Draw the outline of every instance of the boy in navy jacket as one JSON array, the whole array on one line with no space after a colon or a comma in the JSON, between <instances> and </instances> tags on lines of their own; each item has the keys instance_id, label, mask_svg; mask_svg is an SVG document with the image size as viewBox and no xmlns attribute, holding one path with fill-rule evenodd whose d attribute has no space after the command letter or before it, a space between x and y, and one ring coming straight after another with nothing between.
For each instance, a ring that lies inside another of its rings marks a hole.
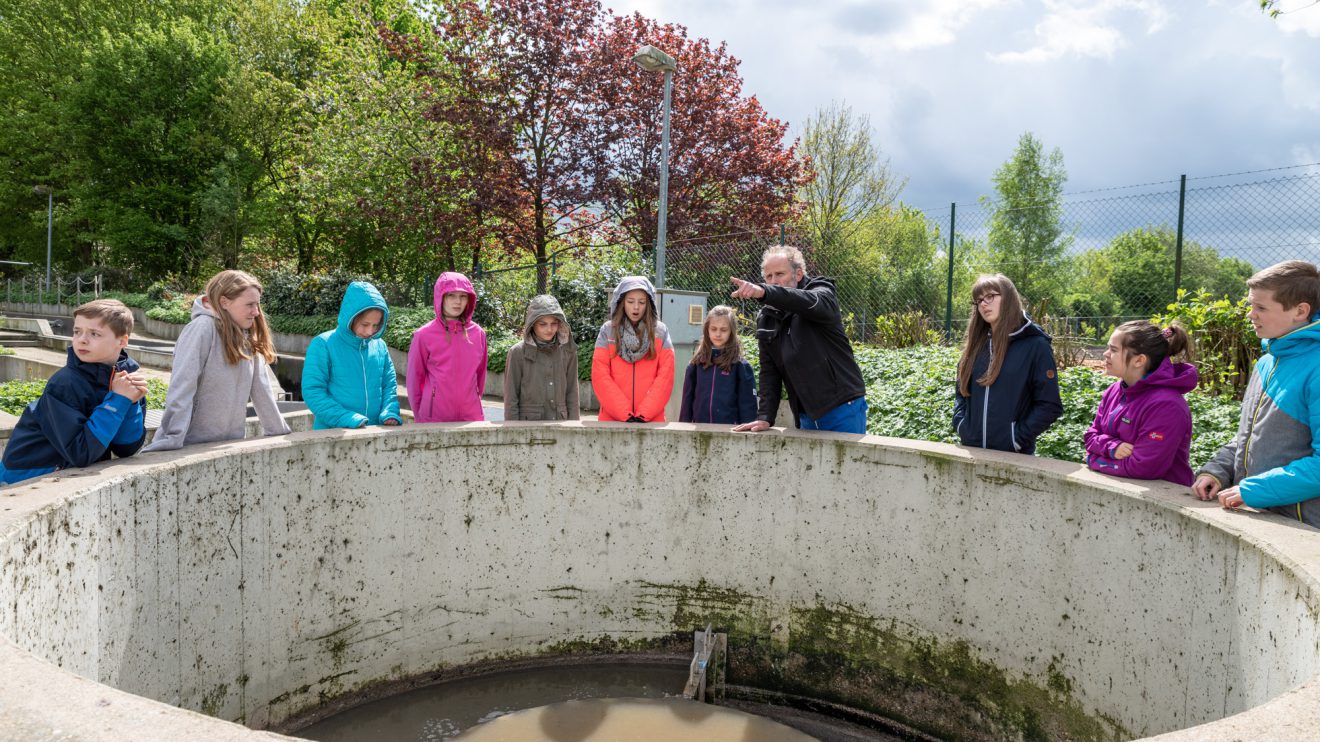
<instances>
[{"instance_id":1,"label":"boy in navy jacket","mask_svg":"<svg viewBox=\"0 0 1320 742\"><path fill-rule=\"evenodd\" d=\"M0 470L0 484L11 484L66 468L87 466L114 456L125 457L135 454L145 441L144 415L147 386L137 364L124 352L133 326L133 314L121 301L96 299L77 308L74 313L73 339L65 367L50 378L41 397L24 410L5 449Z\"/></svg>"}]
</instances>

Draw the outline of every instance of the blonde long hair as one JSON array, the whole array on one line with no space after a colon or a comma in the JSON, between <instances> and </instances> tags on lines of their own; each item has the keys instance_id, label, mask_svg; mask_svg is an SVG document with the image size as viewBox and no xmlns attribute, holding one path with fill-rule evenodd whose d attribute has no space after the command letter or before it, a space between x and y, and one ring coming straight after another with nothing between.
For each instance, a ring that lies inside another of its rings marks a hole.
<instances>
[{"instance_id":1,"label":"blonde long hair","mask_svg":"<svg viewBox=\"0 0 1320 742\"><path fill-rule=\"evenodd\" d=\"M236 364L243 360L252 358L254 354L262 356L268 364L273 362L276 356L270 331L263 314L258 314L251 329L246 331L240 328L223 308L222 297L232 301L250 288L255 288L261 293L264 287L255 277L245 272L236 270L225 270L212 277L205 286L205 295L211 311L215 314L227 364Z\"/></svg>"}]
</instances>

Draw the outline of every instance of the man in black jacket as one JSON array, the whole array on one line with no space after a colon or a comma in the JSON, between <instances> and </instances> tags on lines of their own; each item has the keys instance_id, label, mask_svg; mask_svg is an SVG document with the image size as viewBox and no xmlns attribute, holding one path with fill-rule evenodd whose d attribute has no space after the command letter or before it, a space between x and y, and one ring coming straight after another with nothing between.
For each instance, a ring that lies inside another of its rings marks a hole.
<instances>
[{"instance_id":1,"label":"man in black jacket","mask_svg":"<svg viewBox=\"0 0 1320 742\"><path fill-rule=\"evenodd\" d=\"M739 299L756 299L764 302L757 319L757 334L760 356L759 401L758 420L734 427L735 431L760 432L773 426L784 387L798 428L865 434L867 406L863 380L844 330L833 282L825 278L807 278L801 250L791 246L774 246L764 252L762 262L763 284L730 278L736 288L730 296Z\"/></svg>"}]
</instances>

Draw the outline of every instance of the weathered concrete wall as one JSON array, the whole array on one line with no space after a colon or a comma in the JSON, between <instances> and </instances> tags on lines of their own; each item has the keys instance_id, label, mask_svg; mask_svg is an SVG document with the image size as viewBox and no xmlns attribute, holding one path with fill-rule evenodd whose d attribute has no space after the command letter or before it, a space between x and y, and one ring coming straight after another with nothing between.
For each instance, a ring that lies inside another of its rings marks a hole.
<instances>
[{"instance_id":1,"label":"weathered concrete wall","mask_svg":"<svg viewBox=\"0 0 1320 742\"><path fill-rule=\"evenodd\" d=\"M792 434L734 435L713 427L564 424L411 425L394 431L326 431L136 457L17 488L0 505L0 730L77 730L89 739L173 739L185 726L193 736L242 738L241 730L86 683L23 654L28 651L83 677L161 701L263 728L342 694L479 660L568 650L605 639L625 648L712 620L758 647L842 660L829 671L852 682L886 673L895 713L917 722L980 712L990 736L1045 736L1070 730L1098 737L1142 736L1237 716L1172 738L1307 738L1320 722L1317 620L1320 536L1277 517L1227 513L1163 485L1148 487L1102 477L1059 462L888 439ZM972 711L940 705L962 699Z\"/></svg>"}]
</instances>

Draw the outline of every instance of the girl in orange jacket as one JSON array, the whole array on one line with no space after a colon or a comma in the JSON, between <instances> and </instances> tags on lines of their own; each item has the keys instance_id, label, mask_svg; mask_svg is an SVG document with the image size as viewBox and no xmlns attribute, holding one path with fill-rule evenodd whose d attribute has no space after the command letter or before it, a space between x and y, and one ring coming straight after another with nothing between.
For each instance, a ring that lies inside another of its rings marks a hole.
<instances>
[{"instance_id":1,"label":"girl in orange jacket","mask_svg":"<svg viewBox=\"0 0 1320 742\"><path fill-rule=\"evenodd\" d=\"M611 297L609 318L599 331L592 359L592 388L600 404L599 421L665 422L665 407L672 393L675 371L675 357L667 329L657 316L655 289L646 277L628 276L619 283Z\"/></svg>"}]
</instances>

